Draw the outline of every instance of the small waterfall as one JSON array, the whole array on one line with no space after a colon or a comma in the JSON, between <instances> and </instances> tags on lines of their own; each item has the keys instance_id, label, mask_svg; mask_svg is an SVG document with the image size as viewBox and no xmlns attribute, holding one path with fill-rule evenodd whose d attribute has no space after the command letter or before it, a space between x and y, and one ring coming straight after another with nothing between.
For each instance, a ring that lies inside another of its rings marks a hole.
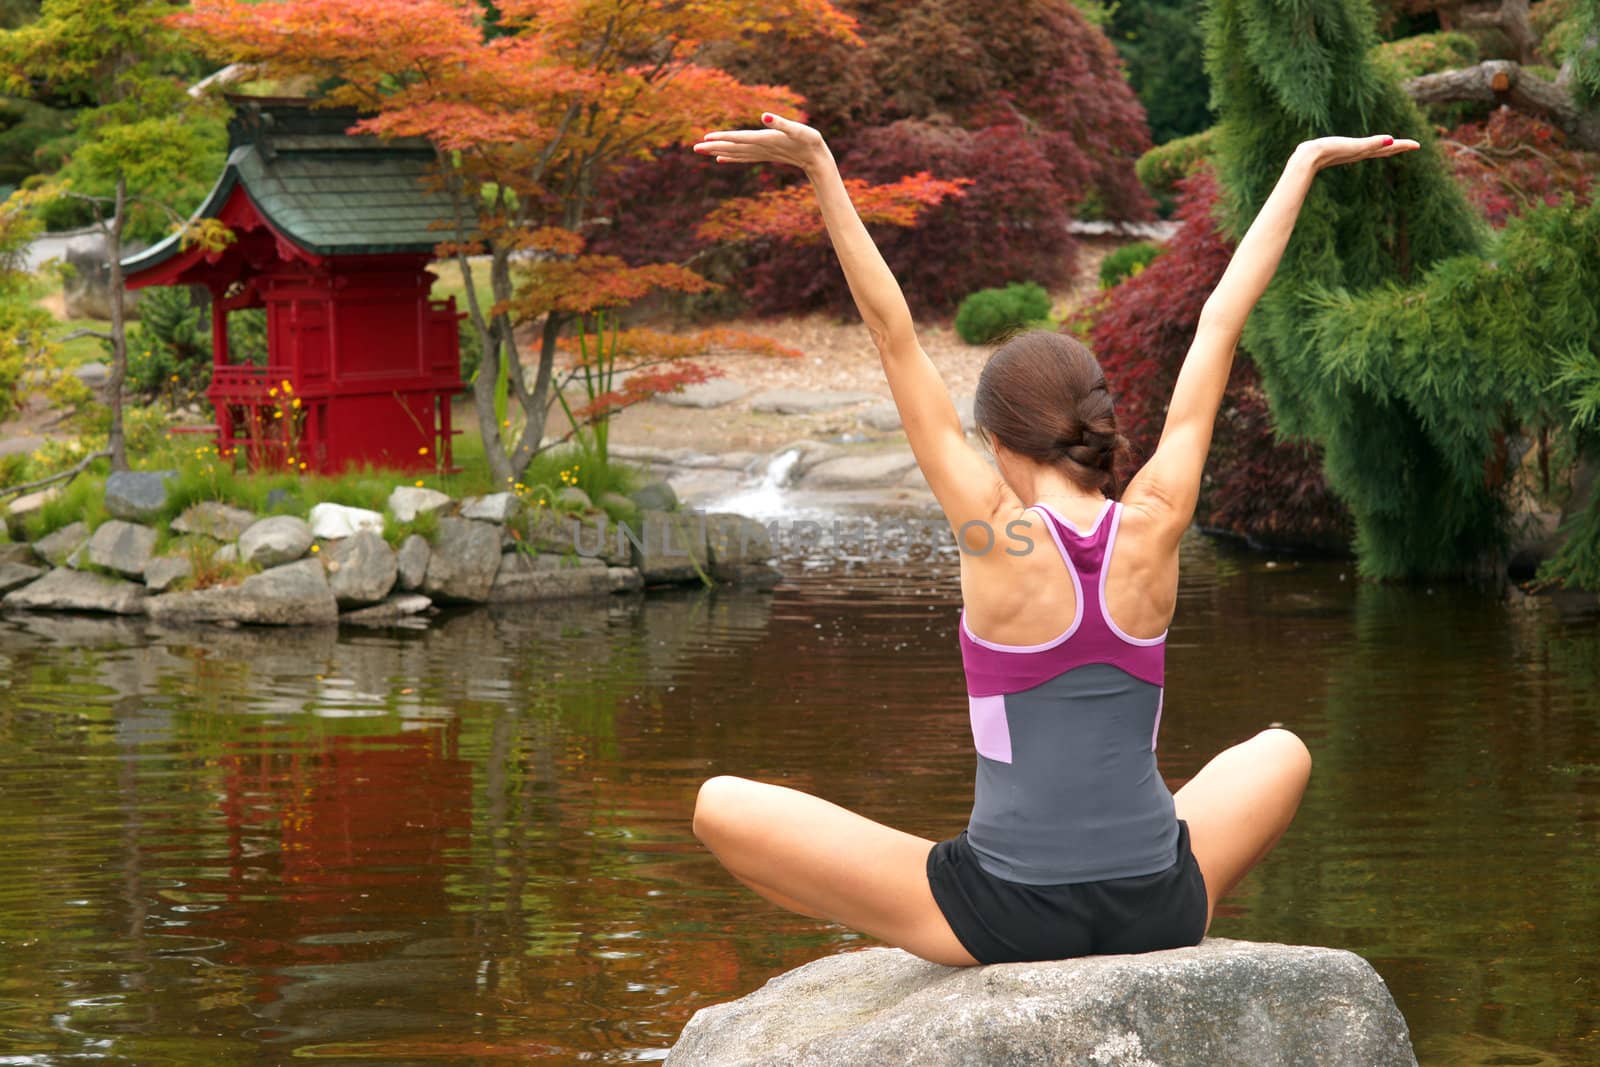
<instances>
[{"instance_id":1,"label":"small waterfall","mask_svg":"<svg viewBox=\"0 0 1600 1067\"><path fill-rule=\"evenodd\" d=\"M799 449L788 449L772 457L759 483L705 505L705 510L732 512L758 519L770 519L793 514L795 510L786 502L784 489L792 469L802 456Z\"/></svg>"}]
</instances>

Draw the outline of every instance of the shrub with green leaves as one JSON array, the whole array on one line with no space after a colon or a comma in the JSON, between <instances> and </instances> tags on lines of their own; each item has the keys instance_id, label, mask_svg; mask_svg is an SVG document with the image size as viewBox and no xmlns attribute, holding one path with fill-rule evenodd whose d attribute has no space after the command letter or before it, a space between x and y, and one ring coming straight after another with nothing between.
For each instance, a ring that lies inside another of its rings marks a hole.
<instances>
[{"instance_id":1,"label":"shrub with green leaves","mask_svg":"<svg viewBox=\"0 0 1600 1067\"><path fill-rule=\"evenodd\" d=\"M209 386L213 363L210 307L196 303L190 287L153 287L143 292L139 305L140 321L129 328L128 340L130 388L149 397L165 393L172 396L200 394ZM259 309L243 309L229 314L229 346L234 360L258 365L266 361L265 313Z\"/></svg>"},{"instance_id":2,"label":"shrub with green leaves","mask_svg":"<svg viewBox=\"0 0 1600 1067\"><path fill-rule=\"evenodd\" d=\"M969 344L985 344L998 339L1007 333L1050 318L1051 298L1042 286L1032 282L1018 282L999 288L986 289L970 294L960 305L955 321L955 328L958 335Z\"/></svg>"},{"instance_id":3,"label":"shrub with green leaves","mask_svg":"<svg viewBox=\"0 0 1600 1067\"><path fill-rule=\"evenodd\" d=\"M1453 31L1420 34L1379 44L1374 49L1373 58L1397 80L1474 65L1479 61L1479 50L1473 38L1464 33Z\"/></svg>"},{"instance_id":4,"label":"shrub with green leaves","mask_svg":"<svg viewBox=\"0 0 1600 1067\"><path fill-rule=\"evenodd\" d=\"M1114 250L1102 260L1099 272L1100 284L1103 289L1112 288L1126 277L1139 274L1162 252L1162 247L1152 242L1136 242Z\"/></svg>"},{"instance_id":5,"label":"shrub with green leaves","mask_svg":"<svg viewBox=\"0 0 1600 1067\"><path fill-rule=\"evenodd\" d=\"M1214 136L1213 130L1209 129L1199 133L1169 141L1145 152L1136 163L1136 174L1143 186L1164 205L1176 195L1177 184L1194 172L1197 166L1211 156Z\"/></svg>"}]
</instances>

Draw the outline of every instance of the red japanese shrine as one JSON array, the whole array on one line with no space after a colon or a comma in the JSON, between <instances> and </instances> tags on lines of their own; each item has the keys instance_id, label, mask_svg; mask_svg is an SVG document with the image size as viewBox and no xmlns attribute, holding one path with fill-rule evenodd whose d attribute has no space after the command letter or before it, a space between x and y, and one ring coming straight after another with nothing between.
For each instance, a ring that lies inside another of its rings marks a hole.
<instances>
[{"instance_id":1,"label":"red japanese shrine","mask_svg":"<svg viewBox=\"0 0 1600 1067\"><path fill-rule=\"evenodd\" d=\"M436 157L427 142L348 135L345 131L360 118L354 111L311 107L303 100L237 98L226 168L194 219L219 219L237 238L221 251L182 247L178 234L123 262L127 287L200 284L211 293L214 366L208 396L215 408L218 445L225 455L242 448L254 464L333 472L364 464L411 470L449 469L451 460L451 398L462 390L455 300L431 300L433 248L450 235L429 225L450 216L449 199L422 184ZM257 306L266 310L267 355L263 366L235 360L229 350L228 312Z\"/></svg>"}]
</instances>

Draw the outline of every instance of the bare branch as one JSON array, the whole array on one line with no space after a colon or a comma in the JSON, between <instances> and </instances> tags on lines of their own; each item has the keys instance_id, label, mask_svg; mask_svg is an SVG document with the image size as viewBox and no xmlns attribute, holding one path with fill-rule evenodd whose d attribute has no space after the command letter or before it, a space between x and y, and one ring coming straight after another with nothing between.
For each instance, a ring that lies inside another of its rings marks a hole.
<instances>
[{"instance_id":1,"label":"bare branch","mask_svg":"<svg viewBox=\"0 0 1600 1067\"><path fill-rule=\"evenodd\" d=\"M95 461L110 458L111 452L103 450L87 455L71 468L32 482L0 488L0 496L19 495L55 482L64 480L69 482Z\"/></svg>"},{"instance_id":2,"label":"bare branch","mask_svg":"<svg viewBox=\"0 0 1600 1067\"><path fill-rule=\"evenodd\" d=\"M1593 151L1600 150L1600 114L1584 111L1564 86L1543 79L1525 70L1517 63L1506 60L1489 60L1474 66L1411 78L1402 87L1412 99L1422 104L1467 101L1504 105L1549 122L1565 132L1575 147Z\"/></svg>"},{"instance_id":3,"label":"bare branch","mask_svg":"<svg viewBox=\"0 0 1600 1067\"><path fill-rule=\"evenodd\" d=\"M57 340L60 344L82 337L92 337L109 343L114 340L111 334L89 328L80 328L70 332Z\"/></svg>"}]
</instances>

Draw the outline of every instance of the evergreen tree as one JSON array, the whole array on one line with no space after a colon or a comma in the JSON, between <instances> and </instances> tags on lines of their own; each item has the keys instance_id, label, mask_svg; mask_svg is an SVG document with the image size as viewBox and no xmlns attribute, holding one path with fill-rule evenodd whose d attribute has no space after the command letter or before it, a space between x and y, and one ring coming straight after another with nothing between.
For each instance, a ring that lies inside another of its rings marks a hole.
<instances>
[{"instance_id":1,"label":"evergreen tree","mask_svg":"<svg viewBox=\"0 0 1600 1067\"><path fill-rule=\"evenodd\" d=\"M1386 80L1368 56L1376 38L1371 7L1362 0L1216 0L1208 16L1208 65L1221 122L1215 133L1216 157L1224 188L1225 225L1236 240L1261 206L1295 144L1320 135L1388 132L1422 141L1423 149L1377 166L1330 171L1313 188L1276 277L1248 324L1243 340L1261 371L1280 431L1323 444L1328 481L1358 522L1357 547L1364 572L1379 578L1458 573L1473 566L1499 538L1502 505L1461 452L1484 453L1493 427L1479 425L1466 434L1441 430L1435 407L1471 390L1478 362L1462 351L1431 351L1424 359L1431 374L1459 386L1432 397L1407 388L1416 363L1358 345L1334 345L1315 304L1327 294L1363 293L1381 285L1408 284L1445 257L1479 252L1487 232L1447 172L1428 125L1400 87Z\"/></svg>"}]
</instances>

